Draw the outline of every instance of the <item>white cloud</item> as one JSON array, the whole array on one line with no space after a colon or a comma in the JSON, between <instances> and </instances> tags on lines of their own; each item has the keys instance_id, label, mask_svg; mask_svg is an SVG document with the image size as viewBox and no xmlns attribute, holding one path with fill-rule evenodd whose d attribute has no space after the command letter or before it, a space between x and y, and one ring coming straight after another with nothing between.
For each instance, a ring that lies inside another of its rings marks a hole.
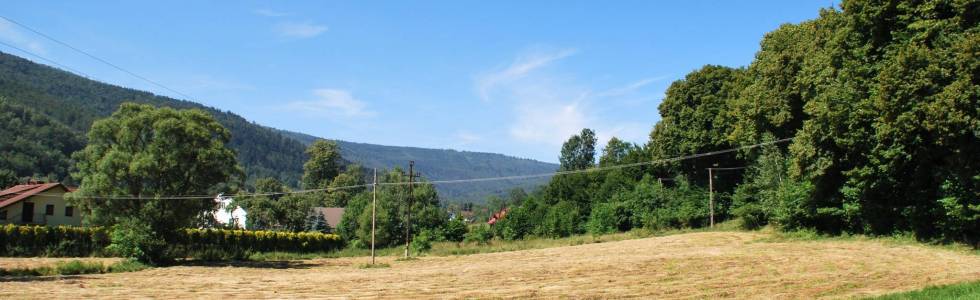
<instances>
[{"instance_id":1,"label":"white cloud","mask_svg":"<svg viewBox=\"0 0 980 300\"><path fill-rule=\"evenodd\" d=\"M311 38L319 35L327 31L328 27L324 25L316 24L310 21L306 21L302 22L283 22L276 25L275 29L278 34L285 37L298 38Z\"/></svg>"},{"instance_id":2,"label":"white cloud","mask_svg":"<svg viewBox=\"0 0 980 300\"><path fill-rule=\"evenodd\" d=\"M285 12L277 11L269 9L257 9L252 12L254 13L261 16L270 17L281 17L288 16L291 14Z\"/></svg>"},{"instance_id":3,"label":"white cloud","mask_svg":"<svg viewBox=\"0 0 980 300\"><path fill-rule=\"evenodd\" d=\"M506 68L478 76L477 83L477 89L482 99L489 100L491 90L501 84L505 84L523 78L533 71L543 67L555 61L568 57L577 53L577 49L565 49L550 53L534 53L521 56L516 59Z\"/></svg>"},{"instance_id":4,"label":"white cloud","mask_svg":"<svg viewBox=\"0 0 980 300\"><path fill-rule=\"evenodd\" d=\"M570 136L580 131L588 125L591 121L584 111L580 103L527 103L519 105L516 109L518 119L510 129L510 134L518 140L525 142L559 145Z\"/></svg>"},{"instance_id":5,"label":"white cloud","mask_svg":"<svg viewBox=\"0 0 980 300\"><path fill-rule=\"evenodd\" d=\"M6 42L29 51L35 54L46 54L46 49L42 43L22 33L16 29L16 25L4 20L0 19L0 38Z\"/></svg>"},{"instance_id":6,"label":"white cloud","mask_svg":"<svg viewBox=\"0 0 980 300\"><path fill-rule=\"evenodd\" d=\"M651 83L658 82L664 80L668 78L668 76L659 76L655 77L644 78L639 80L620 87L614 88L600 92L595 95L598 97L614 97L628 95L633 93L646 86L650 85Z\"/></svg>"},{"instance_id":7,"label":"white cloud","mask_svg":"<svg viewBox=\"0 0 980 300\"><path fill-rule=\"evenodd\" d=\"M564 50L559 52L521 56L507 67L476 78L474 83L477 93L485 100L491 100L496 105L509 105L512 110L512 118L507 129L508 137L515 143L546 150L541 153L557 151L561 144L572 135L577 134L584 128L590 128L596 131L601 147L613 136L632 142L645 142L655 115L648 119L618 110L609 109L613 103L627 102L637 98L650 98L647 88L655 83L665 80L666 76L643 78L612 88L597 88L594 83L583 81L566 72L558 73L542 68L574 54L575 50ZM656 110L650 109L652 115Z\"/></svg>"},{"instance_id":8,"label":"white cloud","mask_svg":"<svg viewBox=\"0 0 980 300\"><path fill-rule=\"evenodd\" d=\"M320 115L325 115L347 117L370 117L375 115L376 113L367 109L364 101L355 98L349 91L338 89L317 89L312 92L318 98L310 101L297 101L286 104L286 108L290 110Z\"/></svg>"}]
</instances>

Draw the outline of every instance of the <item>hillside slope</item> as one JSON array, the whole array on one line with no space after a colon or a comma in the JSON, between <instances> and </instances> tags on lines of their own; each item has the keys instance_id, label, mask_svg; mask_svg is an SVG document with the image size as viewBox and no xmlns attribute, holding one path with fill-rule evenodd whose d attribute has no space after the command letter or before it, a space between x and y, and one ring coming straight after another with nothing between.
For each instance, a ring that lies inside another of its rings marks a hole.
<instances>
[{"instance_id":1,"label":"hillside slope","mask_svg":"<svg viewBox=\"0 0 980 300\"><path fill-rule=\"evenodd\" d=\"M407 169L409 161L414 161L416 170L427 180L449 180L549 173L558 170L558 165L529 159L518 158L492 153L461 151L446 149L432 149L412 147L386 146L336 140L345 159L368 168L389 169L397 167ZM528 179L442 184L436 186L444 200L483 202L488 195L501 195L514 188L532 189L548 182L550 176ZM307 145L319 138L301 133L282 131L282 133Z\"/></svg>"},{"instance_id":2,"label":"hillside slope","mask_svg":"<svg viewBox=\"0 0 980 300\"><path fill-rule=\"evenodd\" d=\"M46 118L62 124L76 133L75 139L84 140L84 135L95 120L109 116L122 102L134 102L185 109L195 108L207 111L232 132L230 147L236 151L250 181L261 177L275 177L294 187L298 187L302 172L302 164L306 161L305 146L315 138L306 134L288 133L253 123L238 115L192 102L157 95L147 92L103 83L5 53L0 52L0 98L12 104L27 107ZM340 142L345 160L357 162L367 167L388 168L407 165L408 160L416 160L421 171L430 179L455 179L548 172L557 169L556 165L493 154L404 147L393 147L358 143ZM503 182L439 188L443 198L461 201L482 201L487 195L504 192L515 185L529 188L544 181L537 180L508 184ZM67 160L59 159L60 165L48 167L42 170L17 169L18 176L46 175L55 169L60 178L68 167ZM65 158L71 153L62 153Z\"/></svg>"}]
</instances>

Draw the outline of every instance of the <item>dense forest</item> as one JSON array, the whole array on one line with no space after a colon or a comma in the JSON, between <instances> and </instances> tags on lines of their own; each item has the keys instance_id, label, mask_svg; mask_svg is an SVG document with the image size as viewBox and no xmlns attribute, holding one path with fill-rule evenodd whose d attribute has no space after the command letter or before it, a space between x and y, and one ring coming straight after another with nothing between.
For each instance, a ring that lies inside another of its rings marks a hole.
<instances>
[{"instance_id":1,"label":"dense forest","mask_svg":"<svg viewBox=\"0 0 980 300\"><path fill-rule=\"evenodd\" d=\"M250 122L235 114L218 110L195 103L156 95L150 93L94 81L74 74L31 62L25 59L0 52L0 97L4 97L10 103L32 108L36 112L60 123L74 131L80 140L88 130L94 121L108 116L124 102L132 102L171 107L179 109L196 108L205 110L232 132L230 145L238 154L239 161L245 169L248 178L271 177L281 178L284 182L298 183L302 172L302 164L305 160L303 145L272 130ZM24 171L17 176L32 176L34 172ZM63 153L67 158L71 153ZM67 164L59 168L68 168Z\"/></svg>"},{"instance_id":2,"label":"dense forest","mask_svg":"<svg viewBox=\"0 0 980 300\"><path fill-rule=\"evenodd\" d=\"M67 172L71 165L70 154L84 146L84 136L94 121L108 116L124 102L130 102L170 107L178 109L197 108L206 111L231 132L230 147L236 152L250 184L259 178L274 177L293 189L301 186L302 167L307 158L304 153L306 146L317 138L308 135L277 130L256 124L230 112L222 111L195 103L156 95L146 92L102 83L5 53L0 53L0 96L11 109L3 109L2 133L13 137L2 141L3 162L0 166L0 174L12 173L22 181L26 178L72 181ZM492 154L339 142L345 161L358 163L370 168L390 168L406 165L409 160L416 160L423 175L431 179L468 178L548 172L556 169L556 165ZM445 199L465 201L480 201L489 195L500 194L514 186L535 187L544 181L478 184L439 187Z\"/></svg>"},{"instance_id":3,"label":"dense forest","mask_svg":"<svg viewBox=\"0 0 980 300\"><path fill-rule=\"evenodd\" d=\"M965 241L980 247L980 151L980 2L955 1L844 1L838 9L823 9L819 18L798 24L787 24L765 35L754 61L747 67L704 66L672 84L659 108L662 119L652 130L648 144L640 146L610 140L602 154L596 153L595 133L587 129L569 139L562 151L562 170L585 170L594 167L597 154L600 165L651 161L788 139L785 143L680 161L602 172L587 172L555 177L544 189L523 199L513 199L507 217L493 229L502 238L520 238L527 235L562 236L583 232L604 232L634 228L701 227L708 223L708 168L741 168L713 171L717 220L737 218L747 228L772 225L780 229L882 235L908 232L923 240Z\"/></svg>"},{"instance_id":4,"label":"dense forest","mask_svg":"<svg viewBox=\"0 0 980 300\"><path fill-rule=\"evenodd\" d=\"M55 179L66 178L71 164L70 154L83 148L84 143L81 137L70 129L59 122L51 119L46 116L26 107L10 103L4 98L0 97L0 187L8 186L17 181L19 176L29 176L40 179Z\"/></svg>"}]
</instances>

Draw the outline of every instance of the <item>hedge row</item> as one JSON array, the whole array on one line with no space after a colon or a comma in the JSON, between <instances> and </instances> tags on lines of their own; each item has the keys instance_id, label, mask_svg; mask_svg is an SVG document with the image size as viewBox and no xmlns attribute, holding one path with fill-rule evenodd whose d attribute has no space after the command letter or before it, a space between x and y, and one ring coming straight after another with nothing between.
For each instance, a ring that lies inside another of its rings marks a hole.
<instances>
[{"instance_id":1,"label":"hedge row","mask_svg":"<svg viewBox=\"0 0 980 300\"><path fill-rule=\"evenodd\" d=\"M189 256L204 252L235 253L262 252L274 251L307 253L329 251L342 247L343 243L338 235L313 232L292 233L288 232L204 229L186 229L172 249ZM0 227L0 256L47 256L51 257L64 256L108 256L104 249L111 243L107 230L99 227L72 227L20 226L10 224Z\"/></svg>"}]
</instances>

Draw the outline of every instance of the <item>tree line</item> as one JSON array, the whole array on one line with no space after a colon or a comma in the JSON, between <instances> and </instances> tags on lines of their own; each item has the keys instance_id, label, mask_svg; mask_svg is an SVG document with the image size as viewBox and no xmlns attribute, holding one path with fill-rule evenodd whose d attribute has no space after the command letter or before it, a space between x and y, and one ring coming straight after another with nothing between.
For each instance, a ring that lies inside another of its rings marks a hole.
<instances>
[{"instance_id":1,"label":"tree line","mask_svg":"<svg viewBox=\"0 0 980 300\"><path fill-rule=\"evenodd\" d=\"M519 238L528 234L558 236L589 231L600 232L638 227L700 227L706 223L708 167L748 167L745 171L715 173L719 218L739 218L747 228L771 225L785 230L808 229L829 233L891 234L909 232L923 240L964 241L975 245L980 239L980 74L980 4L974 1L844 1L838 9L823 9L818 18L798 24L787 24L765 35L754 61L744 69L707 65L671 84L659 109L662 116L645 145L629 145L617 139L609 140L596 165L595 133L587 129L569 139L561 149L562 170L584 169L604 165L648 161L733 148L791 137L791 143L650 166L556 177L543 189L512 207L506 219L493 230L503 238Z\"/></svg>"}]
</instances>

